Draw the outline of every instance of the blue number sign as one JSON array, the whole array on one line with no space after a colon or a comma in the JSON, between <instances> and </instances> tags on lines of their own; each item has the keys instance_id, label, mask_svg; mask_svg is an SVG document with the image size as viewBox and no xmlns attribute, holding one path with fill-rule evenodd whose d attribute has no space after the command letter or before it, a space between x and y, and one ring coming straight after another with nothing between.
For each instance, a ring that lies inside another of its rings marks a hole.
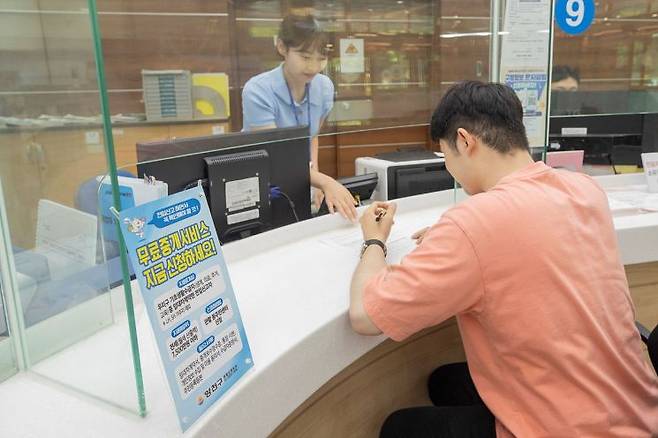
<instances>
[{"instance_id":1,"label":"blue number sign","mask_svg":"<svg viewBox=\"0 0 658 438\"><path fill-rule=\"evenodd\" d=\"M559 27L566 33L572 35L577 35L586 31L592 23L595 13L595 7L594 0L556 0L555 7L555 19Z\"/></svg>"}]
</instances>

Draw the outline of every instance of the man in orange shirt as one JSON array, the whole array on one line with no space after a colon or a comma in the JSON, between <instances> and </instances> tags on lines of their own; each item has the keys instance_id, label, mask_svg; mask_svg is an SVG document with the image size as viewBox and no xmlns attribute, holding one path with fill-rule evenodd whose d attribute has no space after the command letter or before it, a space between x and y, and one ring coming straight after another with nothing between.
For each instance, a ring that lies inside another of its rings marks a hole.
<instances>
[{"instance_id":1,"label":"man in orange shirt","mask_svg":"<svg viewBox=\"0 0 658 438\"><path fill-rule=\"evenodd\" d=\"M617 247L616 235L604 191L587 175L553 169L532 160L522 119L522 105L512 90L504 85L465 81L450 88L436 109L431 120L431 135L444 151L447 169L471 197L450 209L431 227L415 235L420 245L398 265L385 264L385 243L393 223L395 204L376 203L363 214L361 222L365 242L361 260L355 271L351 288L350 319L355 332L370 335L383 333L398 341L456 315L468 364L451 364L437 369L430 378L429 389L434 406L407 409L393 413L382 426L382 437L487 437L658 437L658 379L645 359L634 321L634 310Z\"/></svg>"}]
</instances>

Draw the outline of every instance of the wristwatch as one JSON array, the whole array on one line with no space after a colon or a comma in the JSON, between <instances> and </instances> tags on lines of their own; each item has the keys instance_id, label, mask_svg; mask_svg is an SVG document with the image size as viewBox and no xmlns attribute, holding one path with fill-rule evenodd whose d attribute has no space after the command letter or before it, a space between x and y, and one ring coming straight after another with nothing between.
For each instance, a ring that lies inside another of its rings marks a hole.
<instances>
[{"instance_id":1,"label":"wristwatch","mask_svg":"<svg viewBox=\"0 0 658 438\"><path fill-rule=\"evenodd\" d=\"M360 258L362 258L367 248L371 245L377 245L381 247L383 251L385 258L387 254L387 249L385 243L378 239L369 239L364 241L361 249Z\"/></svg>"}]
</instances>

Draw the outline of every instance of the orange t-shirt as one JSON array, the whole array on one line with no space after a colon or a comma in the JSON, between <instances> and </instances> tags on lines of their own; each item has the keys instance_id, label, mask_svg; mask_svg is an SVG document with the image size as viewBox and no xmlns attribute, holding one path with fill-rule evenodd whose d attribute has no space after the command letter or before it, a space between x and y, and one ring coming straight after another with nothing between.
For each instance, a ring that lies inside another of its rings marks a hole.
<instances>
[{"instance_id":1,"label":"orange t-shirt","mask_svg":"<svg viewBox=\"0 0 658 438\"><path fill-rule=\"evenodd\" d=\"M619 255L615 232L604 191L587 175L554 170L539 161L501 179L493 189L470 198L448 210L426 235L422 243L399 264L388 267L369 282L364 291L364 308L377 327L394 340L400 340L456 314L470 371L479 394L497 419L496 426L498 437L658 437L658 379L645 358L634 322L634 309Z\"/></svg>"}]
</instances>

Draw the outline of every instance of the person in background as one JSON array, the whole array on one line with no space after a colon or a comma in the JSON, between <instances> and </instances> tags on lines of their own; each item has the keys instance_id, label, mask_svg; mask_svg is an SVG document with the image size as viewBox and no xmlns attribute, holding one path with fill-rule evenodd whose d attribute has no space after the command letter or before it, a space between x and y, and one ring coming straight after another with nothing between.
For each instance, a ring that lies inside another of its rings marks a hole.
<instances>
[{"instance_id":1,"label":"person in background","mask_svg":"<svg viewBox=\"0 0 658 438\"><path fill-rule=\"evenodd\" d=\"M551 91L577 91L579 87L580 77L577 69L564 65L558 65L553 67L551 81Z\"/></svg>"},{"instance_id":2,"label":"person in background","mask_svg":"<svg viewBox=\"0 0 658 438\"><path fill-rule=\"evenodd\" d=\"M356 221L357 216L354 198L348 190L334 179L320 172L318 161L318 134L323 123L333 107L334 87L329 77L320 73L326 67L328 52L331 48L328 38L312 15L288 15L282 21L276 44L276 49L283 59L282 63L274 69L251 78L245 85L242 94L243 118L243 131L309 125L311 140L310 149L311 154L310 173L311 184L316 190L315 203L318 208L323 196L330 213L338 212L347 219Z\"/></svg>"},{"instance_id":3,"label":"person in background","mask_svg":"<svg viewBox=\"0 0 658 438\"><path fill-rule=\"evenodd\" d=\"M467 362L441 366L429 377L428 390L434 406L410 408L392 413L382 425L381 437L658 437L658 378L646 360L634 319L634 312L606 194L594 180L585 174L556 170L532 160L523 120L523 106L512 89L504 85L467 81L449 88L431 118L431 136L444 154L447 169L470 197L444 212L436 224L413 235L420 244L397 265L386 265L386 243L397 211L394 203L375 203L365 211L360 219L364 241L361 259L353 275L349 313L351 325L357 333L368 335L385 334L397 342L456 315Z\"/></svg>"}]
</instances>

